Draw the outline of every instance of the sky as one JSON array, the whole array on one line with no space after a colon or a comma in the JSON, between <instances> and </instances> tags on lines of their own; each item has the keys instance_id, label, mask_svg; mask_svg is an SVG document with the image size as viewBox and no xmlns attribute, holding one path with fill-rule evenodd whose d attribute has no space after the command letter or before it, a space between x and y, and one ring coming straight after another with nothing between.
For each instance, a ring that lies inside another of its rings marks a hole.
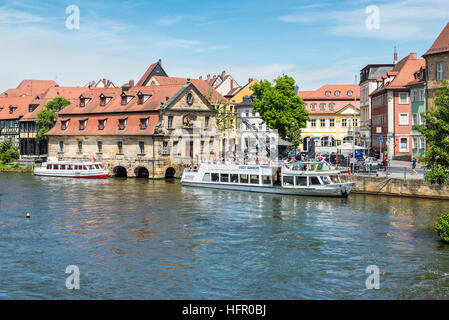
<instances>
[{"instance_id":1,"label":"sky","mask_svg":"<svg viewBox=\"0 0 449 320\"><path fill-rule=\"evenodd\" d=\"M373 63L393 63L393 54L395 45L400 59L414 51L421 57L449 21L449 0L355 1L318 1L260 0L220 1L184 0L68 1L0 0L0 92L16 87L24 79L36 79L55 80L60 86L83 86L90 81L107 78L119 86L130 80L138 81L151 63L161 59L163 67L169 76L197 78L226 72L232 75L240 85L246 84L249 78L272 80L283 74L292 76L301 90L314 90L325 84L351 84L364 66ZM79 9L79 28L73 18Z\"/></svg>"}]
</instances>

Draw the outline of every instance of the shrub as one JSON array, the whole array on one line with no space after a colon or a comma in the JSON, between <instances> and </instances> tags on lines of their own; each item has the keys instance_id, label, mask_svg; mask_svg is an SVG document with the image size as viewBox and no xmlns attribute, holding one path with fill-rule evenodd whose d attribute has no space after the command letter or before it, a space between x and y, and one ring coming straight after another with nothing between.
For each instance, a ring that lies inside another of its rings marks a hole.
<instances>
[{"instance_id":1,"label":"shrub","mask_svg":"<svg viewBox=\"0 0 449 320\"><path fill-rule=\"evenodd\" d=\"M435 230L438 234L444 241L449 243L449 212L447 213L440 213L437 218L435 222Z\"/></svg>"}]
</instances>

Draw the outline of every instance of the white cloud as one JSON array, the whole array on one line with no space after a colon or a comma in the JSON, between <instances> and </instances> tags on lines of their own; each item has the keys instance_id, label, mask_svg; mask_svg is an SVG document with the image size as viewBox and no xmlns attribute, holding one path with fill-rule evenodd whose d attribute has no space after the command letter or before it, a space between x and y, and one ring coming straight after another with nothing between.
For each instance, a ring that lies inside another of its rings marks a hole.
<instances>
[{"instance_id":1,"label":"white cloud","mask_svg":"<svg viewBox=\"0 0 449 320\"><path fill-rule=\"evenodd\" d=\"M367 29L365 22L369 15L365 11L366 7L359 7L354 9L342 10L337 7L333 10L327 10L322 12L316 11L303 11L296 13L278 17L278 20L289 23L302 24L312 24L319 25L327 29L328 34L345 37L367 37L402 41L431 40L435 38L439 31L441 31L441 25L437 22L447 23L447 17L449 17L449 8L447 0L430 0L426 1L410 0L404 0L402 1L380 4L376 2L371 3L367 2L365 6L377 5L379 9L379 29Z\"/></svg>"},{"instance_id":2,"label":"white cloud","mask_svg":"<svg viewBox=\"0 0 449 320\"><path fill-rule=\"evenodd\" d=\"M184 18L180 16L167 16L156 20L156 24L163 26L166 26L175 24L179 22Z\"/></svg>"}]
</instances>

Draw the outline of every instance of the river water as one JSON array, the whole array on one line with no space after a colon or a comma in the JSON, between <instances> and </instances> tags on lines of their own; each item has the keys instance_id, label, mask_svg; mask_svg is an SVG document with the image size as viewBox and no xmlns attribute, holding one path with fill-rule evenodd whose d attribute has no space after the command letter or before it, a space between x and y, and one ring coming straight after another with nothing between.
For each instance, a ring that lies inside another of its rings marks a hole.
<instances>
[{"instance_id":1,"label":"river water","mask_svg":"<svg viewBox=\"0 0 449 320\"><path fill-rule=\"evenodd\" d=\"M449 299L449 246L442 243L433 231L433 222L438 212L449 209L449 201L429 200L352 194L348 199L312 198L182 187L178 181L157 181L133 179L82 180L31 176L27 174L1 173L0 178L0 299L412 299ZM80 290L66 289L66 268L75 264L80 270ZM364 270L370 265L379 266L379 290L367 290L365 283L368 275ZM31 219L25 219L28 211Z\"/></svg>"}]
</instances>

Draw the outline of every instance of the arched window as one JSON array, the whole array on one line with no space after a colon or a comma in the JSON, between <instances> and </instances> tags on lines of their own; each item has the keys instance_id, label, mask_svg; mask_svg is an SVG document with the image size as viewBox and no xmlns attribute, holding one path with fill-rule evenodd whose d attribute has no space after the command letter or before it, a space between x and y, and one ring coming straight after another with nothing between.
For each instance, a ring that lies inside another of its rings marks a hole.
<instances>
[{"instance_id":1,"label":"arched window","mask_svg":"<svg viewBox=\"0 0 449 320\"><path fill-rule=\"evenodd\" d=\"M329 105L329 109L330 111L334 111L335 107L335 103L330 103Z\"/></svg>"},{"instance_id":2,"label":"arched window","mask_svg":"<svg viewBox=\"0 0 449 320\"><path fill-rule=\"evenodd\" d=\"M347 93L348 96L352 96L353 95L353 91L349 90Z\"/></svg>"},{"instance_id":3,"label":"arched window","mask_svg":"<svg viewBox=\"0 0 449 320\"><path fill-rule=\"evenodd\" d=\"M331 92L330 91L326 91L325 94L327 97L331 95Z\"/></svg>"},{"instance_id":4,"label":"arched window","mask_svg":"<svg viewBox=\"0 0 449 320\"><path fill-rule=\"evenodd\" d=\"M335 94L334 92L335 96L340 96L340 91L336 90L338 91L335 91Z\"/></svg>"},{"instance_id":5,"label":"arched window","mask_svg":"<svg viewBox=\"0 0 449 320\"><path fill-rule=\"evenodd\" d=\"M316 103L312 103L311 106L311 111L316 111Z\"/></svg>"},{"instance_id":6,"label":"arched window","mask_svg":"<svg viewBox=\"0 0 449 320\"><path fill-rule=\"evenodd\" d=\"M323 103L320 103L320 110L323 111L325 110L325 105L327 104Z\"/></svg>"},{"instance_id":7,"label":"arched window","mask_svg":"<svg viewBox=\"0 0 449 320\"><path fill-rule=\"evenodd\" d=\"M323 136L325 137L321 137L320 142L321 140L321 146L324 147L328 147L335 146L336 144L335 139L333 137L327 136Z\"/></svg>"}]
</instances>

